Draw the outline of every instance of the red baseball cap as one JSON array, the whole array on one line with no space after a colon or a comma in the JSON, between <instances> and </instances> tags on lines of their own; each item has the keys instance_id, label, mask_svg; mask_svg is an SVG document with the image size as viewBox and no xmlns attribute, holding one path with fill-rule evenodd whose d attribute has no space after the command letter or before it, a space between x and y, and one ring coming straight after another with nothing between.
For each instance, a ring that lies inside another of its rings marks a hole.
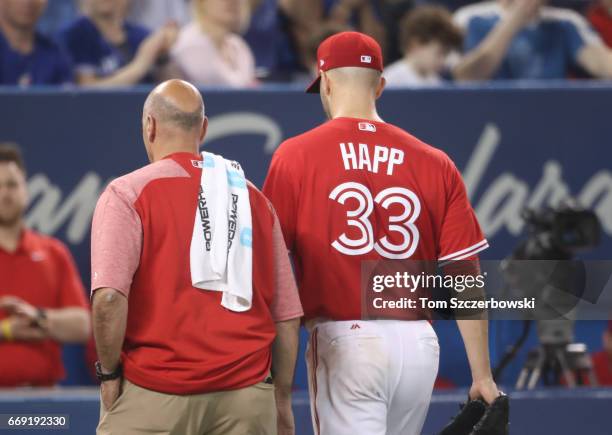
<instances>
[{"instance_id":1,"label":"red baseball cap","mask_svg":"<svg viewBox=\"0 0 612 435\"><path fill-rule=\"evenodd\" d=\"M326 71L337 68L344 67L361 67L383 71L383 59L381 47L374 39L369 36L362 33L350 31L335 34L324 40L319 46L317 52L317 63L319 71ZM305 91L308 93L319 93L320 85L320 73Z\"/></svg>"}]
</instances>

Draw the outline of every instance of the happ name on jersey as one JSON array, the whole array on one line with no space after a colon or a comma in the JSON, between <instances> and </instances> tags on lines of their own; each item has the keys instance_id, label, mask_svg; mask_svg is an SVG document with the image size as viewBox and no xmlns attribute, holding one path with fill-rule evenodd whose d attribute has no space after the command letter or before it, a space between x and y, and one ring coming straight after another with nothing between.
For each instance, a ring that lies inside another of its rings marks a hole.
<instances>
[{"instance_id":1,"label":"happ name on jersey","mask_svg":"<svg viewBox=\"0 0 612 435\"><path fill-rule=\"evenodd\" d=\"M404 152L401 150L380 145L374 145L372 154L370 148L367 144L361 143L357 144L357 148L352 142L342 143L339 144L345 170L358 169L364 169L377 174L382 163L387 163L386 175L393 175L394 166L403 164L404 159Z\"/></svg>"}]
</instances>

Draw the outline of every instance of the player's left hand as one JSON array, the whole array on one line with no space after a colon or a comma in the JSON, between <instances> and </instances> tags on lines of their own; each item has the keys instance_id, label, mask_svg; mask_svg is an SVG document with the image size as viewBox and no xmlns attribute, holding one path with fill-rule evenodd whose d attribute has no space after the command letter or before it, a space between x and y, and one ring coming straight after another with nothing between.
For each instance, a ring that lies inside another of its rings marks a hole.
<instances>
[{"instance_id":1,"label":"player's left hand","mask_svg":"<svg viewBox=\"0 0 612 435\"><path fill-rule=\"evenodd\" d=\"M291 402L291 395L286 396L277 393L276 396L277 418L277 435L295 435L295 425Z\"/></svg>"},{"instance_id":2,"label":"player's left hand","mask_svg":"<svg viewBox=\"0 0 612 435\"><path fill-rule=\"evenodd\" d=\"M33 322L37 320L38 316L38 309L25 301L17 297L13 296L6 296L1 298L0 299L0 308L8 313L8 314L17 316L28 319L28 320Z\"/></svg>"},{"instance_id":3,"label":"player's left hand","mask_svg":"<svg viewBox=\"0 0 612 435\"><path fill-rule=\"evenodd\" d=\"M502 394L498 389L493 379L489 377L481 380L477 380L473 381L472 385L469 392L469 396L470 400L483 399L487 404L491 404L496 398Z\"/></svg>"}]
</instances>

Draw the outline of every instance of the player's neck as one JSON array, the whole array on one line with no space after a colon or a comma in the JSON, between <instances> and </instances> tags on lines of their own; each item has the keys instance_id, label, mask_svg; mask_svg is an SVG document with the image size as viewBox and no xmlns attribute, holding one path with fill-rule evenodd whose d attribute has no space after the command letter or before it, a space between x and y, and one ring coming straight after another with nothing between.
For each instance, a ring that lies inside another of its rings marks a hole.
<instances>
[{"instance_id":1,"label":"player's neck","mask_svg":"<svg viewBox=\"0 0 612 435\"><path fill-rule=\"evenodd\" d=\"M380 122L384 122L377 113L376 102L376 98L370 91L366 91L362 89L348 88L344 89L340 89L335 96L329 99L329 111L332 119L343 117L360 119Z\"/></svg>"},{"instance_id":2,"label":"player's neck","mask_svg":"<svg viewBox=\"0 0 612 435\"><path fill-rule=\"evenodd\" d=\"M367 120L379 122L384 122L382 118L378 115L375 105L370 107L341 107L337 109L332 112L332 119L341 118L351 118Z\"/></svg>"},{"instance_id":3,"label":"player's neck","mask_svg":"<svg viewBox=\"0 0 612 435\"><path fill-rule=\"evenodd\" d=\"M190 153L196 155L198 154L198 149L197 145L192 146L190 145L185 145L182 143L168 143L154 151L151 161L154 162L165 158L170 155L177 153Z\"/></svg>"},{"instance_id":4,"label":"player's neck","mask_svg":"<svg viewBox=\"0 0 612 435\"><path fill-rule=\"evenodd\" d=\"M20 53L25 54L32 52L34 44L35 29L33 28L15 26L0 17L0 30L12 48Z\"/></svg>"},{"instance_id":5,"label":"player's neck","mask_svg":"<svg viewBox=\"0 0 612 435\"><path fill-rule=\"evenodd\" d=\"M1 248L9 252L13 252L17 249L23 228L23 222L20 218L17 222L7 225L0 225L0 248Z\"/></svg>"}]
</instances>

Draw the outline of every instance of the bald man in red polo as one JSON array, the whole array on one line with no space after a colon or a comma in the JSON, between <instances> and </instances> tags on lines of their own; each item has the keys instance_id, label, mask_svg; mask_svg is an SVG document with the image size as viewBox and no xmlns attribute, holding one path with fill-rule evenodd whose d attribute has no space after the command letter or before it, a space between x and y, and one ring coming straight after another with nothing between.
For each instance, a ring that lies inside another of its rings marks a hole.
<instances>
[{"instance_id":1,"label":"bald man in red polo","mask_svg":"<svg viewBox=\"0 0 612 435\"><path fill-rule=\"evenodd\" d=\"M98 434L130 435L155 433L189 435L292 435L294 431L291 409L291 388L298 344L299 319L303 314L279 223L269 201L251 183L247 185L252 218L252 303L249 310L238 312L222 307L222 293L193 287L190 272L190 251L203 165L198 149L206 133L207 121L201 96L193 86L183 81L172 80L157 87L146 100L143 116L143 138L151 164L113 181L100 198L94 216L92 232L92 279L94 332L99 360L97 369L102 385L102 404Z\"/></svg>"}]
</instances>

